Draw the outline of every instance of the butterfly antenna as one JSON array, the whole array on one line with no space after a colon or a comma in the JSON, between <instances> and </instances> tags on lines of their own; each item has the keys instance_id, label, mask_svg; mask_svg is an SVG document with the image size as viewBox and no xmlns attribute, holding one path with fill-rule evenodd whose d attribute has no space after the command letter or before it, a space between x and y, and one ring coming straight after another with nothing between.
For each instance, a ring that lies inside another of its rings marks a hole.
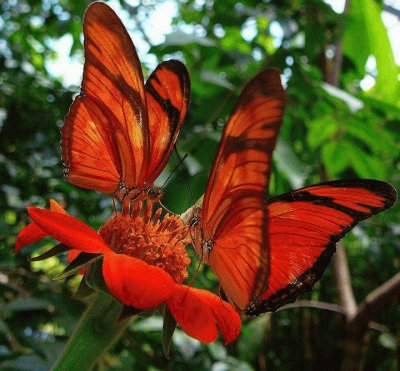
<instances>
[{"instance_id":1,"label":"butterfly antenna","mask_svg":"<svg viewBox=\"0 0 400 371\"><path fill-rule=\"evenodd\" d=\"M174 149L175 153L179 160L179 164L181 165L189 191L191 199L191 203L194 203L194 198L192 190L187 175L183 166L183 163L184 159L189 155L187 154L182 158L182 160L177 149L176 145L174 145Z\"/></svg>"},{"instance_id":2,"label":"butterfly antenna","mask_svg":"<svg viewBox=\"0 0 400 371\"><path fill-rule=\"evenodd\" d=\"M201 258L198 263L196 270L188 286L191 287L193 287L193 285L195 278L196 278L200 268L202 262L203 262L202 258Z\"/></svg>"},{"instance_id":3,"label":"butterfly antenna","mask_svg":"<svg viewBox=\"0 0 400 371\"><path fill-rule=\"evenodd\" d=\"M114 197L112 197L113 206L114 210L114 216L117 215L117 211L116 202Z\"/></svg>"},{"instance_id":4,"label":"butterfly antenna","mask_svg":"<svg viewBox=\"0 0 400 371\"><path fill-rule=\"evenodd\" d=\"M164 210L166 210L169 214L174 215L175 215L177 214L173 212L166 207L161 201L160 199L158 202Z\"/></svg>"},{"instance_id":5,"label":"butterfly antenna","mask_svg":"<svg viewBox=\"0 0 400 371\"><path fill-rule=\"evenodd\" d=\"M180 157L177 158L179 158L179 162L172 171L163 184L160 188L163 189L171 177L177 169L181 164L182 161L184 161L184 159L189 155L185 154L185 156L182 159L181 161Z\"/></svg>"},{"instance_id":6,"label":"butterfly antenna","mask_svg":"<svg viewBox=\"0 0 400 371\"><path fill-rule=\"evenodd\" d=\"M218 295L221 300L223 300L221 290L221 284L219 284L218 289Z\"/></svg>"}]
</instances>

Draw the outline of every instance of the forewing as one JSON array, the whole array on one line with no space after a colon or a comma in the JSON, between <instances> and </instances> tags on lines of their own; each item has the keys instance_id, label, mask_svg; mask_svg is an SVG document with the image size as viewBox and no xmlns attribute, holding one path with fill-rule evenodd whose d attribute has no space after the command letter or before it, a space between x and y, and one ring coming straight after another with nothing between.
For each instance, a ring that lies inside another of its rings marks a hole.
<instances>
[{"instance_id":1,"label":"forewing","mask_svg":"<svg viewBox=\"0 0 400 371\"><path fill-rule=\"evenodd\" d=\"M186 115L190 96L190 79L186 67L180 62L176 60L170 60L160 64L148 79L145 86L148 111L150 140L149 161L145 177L148 182L153 182L161 172L165 166L170 156Z\"/></svg>"},{"instance_id":2,"label":"forewing","mask_svg":"<svg viewBox=\"0 0 400 371\"><path fill-rule=\"evenodd\" d=\"M396 190L387 183L373 180L340 180L311 186L285 194L271 200L268 204L269 218L267 227L269 238L270 260L271 268L268 283L268 287L262 296L262 301L245 313L255 315L268 311L274 311L283 305L294 301L300 293L310 290L315 283L319 280L330 262L331 258L335 251L335 244L358 223L392 206L396 199Z\"/></svg>"},{"instance_id":3,"label":"forewing","mask_svg":"<svg viewBox=\"0 0 400 371\"><path fill-rule=\"evenodd\" d=\"M219 278L223 289L232 301L242 309L263 292L267 281L269 265L267 234L264 227L267 222L266 201L271 165L272 152L275 146L277 134L281 126L285 97L278 70L273 69L263 71L248 83L240 97L226 126L206 190L204 198L202 216L202 238L207 241L212 240L215 244L210 256L210 264Z\"/></svg>"},{"instance_id":4,"label":"forewing","mask_svg":"<svg viewBox=\"0 0 400 371\"><path fill-rule=\"evenodd\" d=\"M62 147L65 175L69 182L78 186L95 190L105 193L113 193L119 181L119 175L121 171L115 138L110 120L104 115L104 111L98 106L96 101L89 97L83 98L78 96L72 105L64 126L61 130L63 139L62 143Z\"/></svg>"},{"instance_id":5,"label":"forewing","mask_svg":"<svg viewBox=\"0 0 400 371\"><path fill-rule=\"evenodd\" d=\"M104 150L115 154L112 158L113 166L119 173L119 178L116 182L113 191L117 188L119 181L123 181L128 188L137 186L148 160L148 152L149 146L147 112L142 72L139 60L131 40L125 28L115 13L104 3L96 2L89 6L84 18L84 36L85 62L81 94L74 102L67 116L62 140L63 160L68 171L69 179L74 181L75 185L95 189L97 178L90 182L91 170L86 173L80 164L86 161L90 162L90 154L84 153L82 148L78 158L74 157L74 152L68 146L77 146L74 136L67 136L74 132L75 117L83 119L86 115L77 111L84 106L81 103L87 99L91 100L90 106L95 104L105 118L113 117L110 122L115 137L113 143L116 148L97 148L98 142L91 143L97 152ZM97 130L102 130L103 124L93 120L85 125L98 125Z\"/></svg>"}]
</instances>

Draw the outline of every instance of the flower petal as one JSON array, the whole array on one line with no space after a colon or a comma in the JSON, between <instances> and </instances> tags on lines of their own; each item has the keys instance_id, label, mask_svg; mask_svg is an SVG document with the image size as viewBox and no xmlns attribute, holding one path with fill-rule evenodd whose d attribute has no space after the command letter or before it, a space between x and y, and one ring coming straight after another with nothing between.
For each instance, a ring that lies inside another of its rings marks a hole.
<instances>
[{"instance_id":1,"label":"flower petal","mask_svg":"<svg viewBox=\"0 0 400 371\"><path fill-rule=\"evenodd\" d=\"M23 246L31 244L38 241L47 236L47 233L42 230L39 226L34 223L31 223L21 230L21 231L18 235L15 244L15 253L18 253L19 251Z\"/></svg>"},{"instance_id":2,"label":"flower petal","mask_svg":"<svg viewBox=\"0 0 400 371\"><path fill-rule=\"evenodd\" d=\"M62 206L53 199L50 199L50 210L56 212L67 215L68 214Z\"/></svg>"},{"instance_id":3,"label":"flower petal","mask_svg":"<svg viewBox=\"0 0 400 371\"><path fill-rule=\"evenodd\" d=\"M160 268L148 264L143 261L133 257L121 254L112 253L104 254L103 267L103 276L108 287L111 293L123 303L139 309L146 309L151 308L163 302L170 297L174 289L174 281L170 275Z\"/></svg>"},{"instance_id":4,"label":"flower petal","mask_svg":"<svg viewBox=\"0 0 400 371\"><path fill-rule=\"evenodd\" d=\"M225 344L229 344L231 342L235 340L240 333L241 325L241 320L239 315L234 309L231 304L224 301L219 297L206 291L209 303L212 309L215 320L218 328L225 340Z\"/></svg>"},{"instance_id":5,"label":"flower petal","mask_svg":"<svg viewBox=\"0 0 400 371\"><path fill-rule=\"evenodd\" d=\"M176 285L175 292L167 302L169 308L172 314L181 327L188 335L205 343L216 341L218 333L217 328L220 330L227 344L235 339L240 332L241 321L238 314L229 303L225 302L217 296L207 291L183 285Z\"/></svg>"},{"instance_id":6,"label":"flower petal","mask_svg":"<svg viewBox=\"0 0 400 371\"><path fill-rule=\"evenodd\" d=\"M46 234L51 236L60 242L70 247L71 248L90 253L103 253L110 252L111 250L98 233L82 222L75 218L67 214L63 214L34 207L29 207L28 212L34 223L36 223Z\"/></svg>"},{"instance_id":7,"label":"flower petal","mask_svg":"<svg viewBox=\"0 0 400 371\"><path fill-rule=\"evenodd\" d=\"M18 235L15 245L15 253L18 253L23 246L31 244L38 241L47 236L47 233L42 230L36 223L32 222L23 229L21 231ZM56 212L64 214L68 213L63 209L61 205L57 203L54 199L50 199L50 210Z\"/></svg>"}]
</instances>

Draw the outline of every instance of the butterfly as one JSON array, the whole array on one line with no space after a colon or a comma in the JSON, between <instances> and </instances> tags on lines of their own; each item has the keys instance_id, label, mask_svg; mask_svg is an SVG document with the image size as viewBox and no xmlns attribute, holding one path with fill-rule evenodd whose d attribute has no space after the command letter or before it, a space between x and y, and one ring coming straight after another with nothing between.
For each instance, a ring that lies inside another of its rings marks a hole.
<instances>
[{"instance_id":1,"label":"butterfly","mask_svg":"<svg viewBox=\"0 0 400 371\"><path fill-rule=\"evenodd\" d=\"M256 75L244 88L225 127L206 189L201 209L196 208L193 217L189 219L196 250L216 274L226 295L242 311L256 298L260 297L266 288L269 272L269 255L267 231L265 227L268 216L266 209L267 189L271 168L271 160L277 137L282 121L285 99L285 94L278 69L267 69Z\"/></svg>"},{"instance_id":2,"label":"butterfly","mask_svg":"<svg viewBox=\"0 0 400 371\"><path fill-rule=\"evenodd\" d=\"M178 136L187 111L190 93L190 79L186 68L181 62L174 60L163 62L159 65L144 84L141 66L134 45L121 21L111 8L103 3L97 2L90 5L86 12L83 25L84 39L85 61L81 91L71 106L61 130L62 138L61 146L64 176L71 184L113 195L119 201L130 201L145 198L158 201L162 195L162 190L153 184L166 165Z\"/></svg>"},{"instance_id":3,"label":"butterfly","mask_svg":"<svg viewBox=\"0 0 400 371\"><path fill-rule=\"evenodd\" d=\"M201 206L195 206L187 219L191 228L195 248L205 262L209 264L219 279L223 292L239 311L247 315L256 315L269 311L274 311L283 305L294 301L300 293L308 291L321 277L335 251L335 244L352 228L359 222L390 207L396 199L396 190L387 183L373 180L344 180L328 182L293 191L267 201L272 156L283 115L285 96L278 70L268 69L258 74L247 84L239 98L225 127Z\"/></svg>"}]
</instances>

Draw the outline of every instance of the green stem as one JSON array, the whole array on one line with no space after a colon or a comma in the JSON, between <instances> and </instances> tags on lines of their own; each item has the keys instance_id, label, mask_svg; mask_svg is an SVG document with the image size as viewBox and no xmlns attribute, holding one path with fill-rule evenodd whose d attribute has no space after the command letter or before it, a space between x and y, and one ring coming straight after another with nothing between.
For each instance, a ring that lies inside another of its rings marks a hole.
<instances>
[{"instance_id":1,"label":"green stem","mask_svg":"<svg viewBox=\"0 0 400 371\"><path fill-rule=\"evenodd\" d=\"M122 309L122 304L116 301L112 296L98 292L93 302L88 306L76 328L65 347L63 352L51 370L58 371L91 370L96 364L100 358L121 335L128 325L131 318L122 320L117 323L118 317Z\"/></svg>"}]
</instances>

